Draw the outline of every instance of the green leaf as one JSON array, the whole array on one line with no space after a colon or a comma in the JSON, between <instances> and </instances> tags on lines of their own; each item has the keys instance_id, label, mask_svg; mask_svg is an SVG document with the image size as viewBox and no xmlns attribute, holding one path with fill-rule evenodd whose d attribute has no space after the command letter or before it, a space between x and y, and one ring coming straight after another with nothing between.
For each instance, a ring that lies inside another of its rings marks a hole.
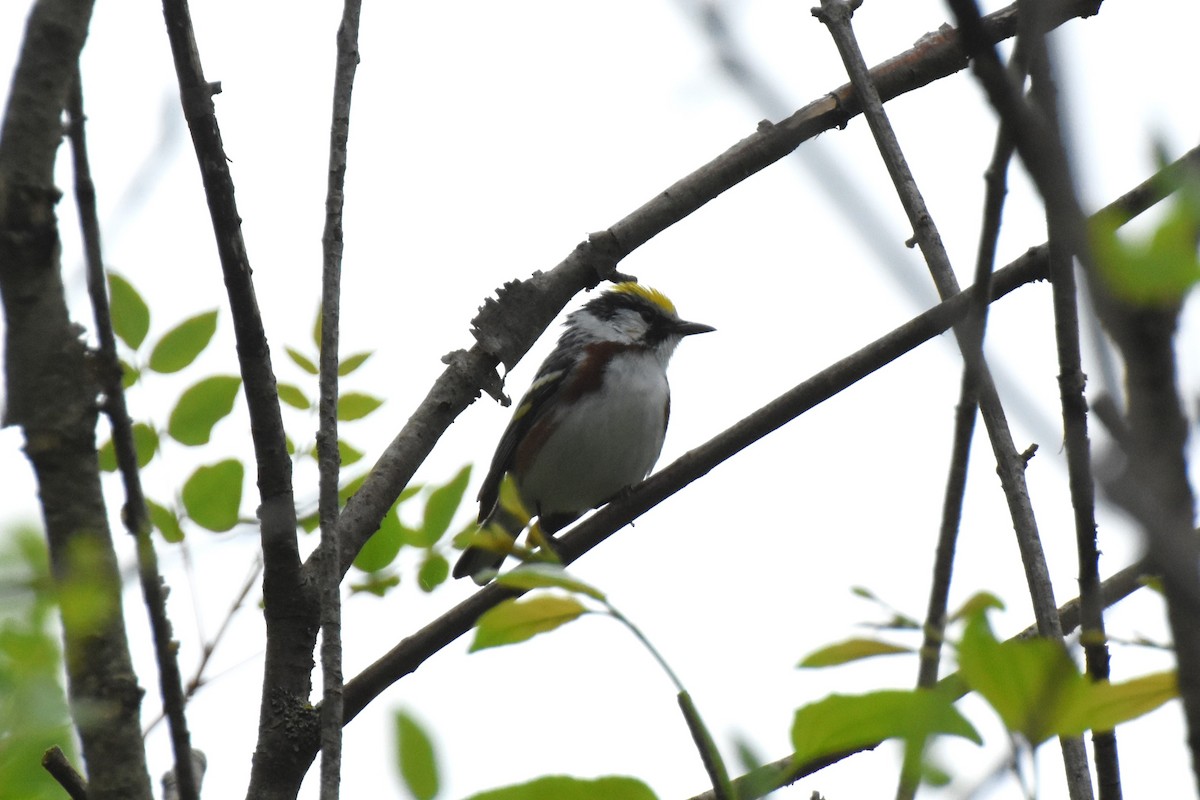
<instances>
[{"instance_id":1,"label":"green leaf","mask_svg":"<svg viewBox=\"0 0 1200 800\"><path fill-rule=\"evenodd\" d=\"M570 592L580 593L601 601L605 600L605 593L568 574L561 565L548 563L526 563L497 577L496 582L500 585L521 589L550 588L560 588Z\"/></svg>"},{"instance_id":2,"label":"green leaf","mask_svg":"<svg viewBox=\"0 0 1200 800\"><path fill-rule=\"evenodd\" d=\"M340 458L340 462L343 467L351 465L363 459L364 453L343 440L339 439L338 444Z\"/></svg>"},{"instance_id":3,"label":"green leaf","mask_svg":"<svg viewBox=\"0 0 1200 800\"><path fill-rule=\"evenodd\" d=\"M498 501L499 506L518 522L525 526L529 524L532 515L524 507L511 474L507 472L501 480Z\"/></svg>"},{"instance_id":4,"label":"green leaf","mask_svg":"<svg viewBox=\"0 0 1200 800\"><path fill-rule=\"evenodd\" d=\"M547 632L576 619L588 610L574 598L543 595L533 598L523 598L506 600L484 613L478 621L475 636L468 651L473 652L488 648L518 643L527 640L540 633Z\"/></svg>"},{"instance_id":5,"label":"green leaf","mask_svg":"<svg viewBox=\"0 0 1200 800\"><path fill-rule=\"evenodd\" d=\"M145 468L157 451L159 443L158 433L150 426L145 423L137 423L132 426L132 432L138 467ZM101 470L107 472L116 471L118 467L113 440L109 439L98 449L98 462Z\"/></svg>"},{"instance_id":6,"label":"green leaf","mask_svg":"<svg viewBox=\"0 0 1200 800\"><path fill-rule=\"evenodd\" d=\"M167 542L176 543L183 541L185 536L176 513L172 510L147 498L146 502L151 522Z\"/></svg>"},{"instance_id":7,"label":"green leaf","mask_svg":"<svg viewBox=\"0 0 1200 800\"><path fill-rule=\"evenodd\" d=\"M380 407L384 401L366 394L357 392L351 392L340 396L338 402L337 415L338 421L351 421L360 419L368 415Z\"/></svg>"},{"instance_id":8,"label":"green leaf","mask_svg":"<svg viewBox=\"0 0 1200 800\"><path fill-rule=\"evenodd\" d=\"M1139 717L1178 697L1177 675L1173 670L1152 674L1117 684L1111 684L1106 682L1088 683L1078 702L1065 711L1056 726L1055 735L1077 736L1087 730L1104 731L1112 730L1119 724Z\"/></svg>"},{"instance_id":9,"label":"green leaf","mask_svg":"<svg viewBox=\"0 0 1200 800\"><path fill-rule=\"evenodd\" d=\"M796 713L792 728L792 739L796 765L805 764L822 757L853 750L892 738L920 741L937 734L959 736L981 744L982 740L971 725L954 706L951 697L936 690L917 689L913 690L886 690L853 696L835 694L799 709Z\"/></svg>"},{"instance_id":10,"label":"green leaf","mask_svg":"<svg viewBox=\"0 0 1200 800\"><path fill-rule=\"evenodd\" d=\"M1080 671L1060 643L1043 638L997 642L982 612L970 618L959 649L960 670L970 687L981 694L997 711L1009 729L1020 733L1036 745L1053 736L1075 736L1087 730L1106 731L1155 709L1179 694L1174 672L1157 673L1117 684L1090 682Z\"/></svg>"},{"instance_id":11,"label":"green leaf","mask_svg":"<svg viewBox=\"0 0 1200 800\"><path fill-rule=\"evenodd\" d=\"M951 615L950 620L956 620L967 619L976 614L992 609L1001 610L1005 608L1003 601L995 595L989 592L978 592L970 597Z\"/></svg>"},{"instance_id":12,"label":"green leaf","mask_svg":"<svg viewBox=\"0 0 1200 800\"><path fill-rule=\"evenodd\" d=\"M319 511L313 511L310 514L299 516L297 522L299 527L306 533L311 533L316 530L319 525Z\"/></svg>"},{"instance_id":13,"label":"green leaf","mask_svg":"<svg viewBox=\"0 0 1200 800\"><path fill-rule=\"evenodd\" d=\"M468 464L460 469L458 473L446 484L435 488L428 497L424 511L423 520L416 542L417 546L431 547L446 533L452 520L460 505L470 478L472 466Z\"/></svg>"},{"instance_id":14,"label":"green leaf","mask_svg":"<svg viewBox=\"0 0 1200 800\"><path fill-rule=\"evenodd\" d=\"M447 580L450 572L450 565L446 558L439 553L430 551L422 562L418 572L418 583L421 589L426 592L431 592Z\"/></svg>"},{"instance_id":15,"label":"green leaf","mask_svg":"<svg viewBox=\"0 0 1200 800\"><path fill-rule=\"evenodd\" d=\"M158 450L159 438L157 431L146 423L135 423L132 428L138 467L145 468Z\"/></svg>"},{"instance_id":16,"label":"green leaf","mask_svg":"<svg viewBox=\"0 0 1200 800\"><path fill-rule=\"evenodd\" d=\"M311 402L301 389L295 385L283 383L277 383L277 389L280 400L288 405L301 410L307 410L313 406Z\"/></svg>"},{"instance_id":17,"label":"green leaf","mask_svg":"<svg viewBox=\"0 0 1200 800\"><path fill-rule=\"evenodd\" d=\"M976 691L995 709L1009 730L1020 733L1032 744L1038 745L1054 734L1063 712L1077 702L1088 686L1061 642L1040 638L999 642L992 632L984 614L980 612L971 617L964 632L958 654L961 675L972 689Z\"/></svg>"},{"instance_id":18,"label":"green leaf","mask_svg":"<svg viewBox=\"0 0 1200 800\"><path fill-rule=\"evenodd\" d=\"M295 364L296 364L304 371L312 375L318 375L319 371L315 363L297 350L291 347L285 347L285 351Z\"/></svg>"},{"instance_id":19,"label":"green leaf","mask_svg":"<svg viewBox=\"0 0 1200 800\"><path fill-rule=\"evenodd\" d=\"M110 297L110 311L114 333L133 350L137 350L144 341L150 325L150 314L148 306L134 287L126 279L115 273L110 272L107 277Z\"/></svg>"},{"instance_id":20,"label":"green leaf","mask_svg":"<svg viewBox=\"0 0 1200 800\"><path fill-rule=\"evenodd\" d=\"M227 531L237 525L244 477L244 468L241 462L234 459L228 459L212 465L199 467L186 481L182 490L183 505L190 519L205 529L216 532Z\"/></svg>"},{"instance_id":21,"label":"green leaf","mask_svg":"<svg viewBox=\"0 0 1200 800\"><path fill-rule=\"evenodd\" d=\"M130 389L137 382L140 377L141 371L124 360L122 358L119 362L121 370L121 380L122 388L126 390Z\"/></svg>"},{"instance_id":22,"label":"green leaf","mask_svg":"<svg viewBox=\"0 0 1200 800\"><path fill-rule=\"evenodd\" d=\"M565 776L545 776L526 783L490 790L473 795L466 800L657 800L657 796L646 784L632 777L618 776L607 776L594 779L584 779Z\"/></svg>"},{"instance_id":23,"label":"green leaf","mask_svg":"<svg viewBox=\"0 0 1200 800\"><path fill-rule=\"evenodd\" d=\"M115 446L111 438L103 443L97 451L98 459L98 465L101 471L106 472L115 472L117 468L117 463L115 451Z\"/></svg>"},{"instance_id":24,"label":"green leaf","mask_svg":"<svg viewBox=\"0 0 1200 800\"><path fill-rule=\"evenodd\" d=\"M160 373L172 373L180 371L192 363L207 346L216 330L217 318L217 310L212 310L187 319L166 333L153 348L148 363L149 368Z\"/></svg>"},{"instance_id":25,"label":"green leaf","mask_svg":"<svg viewBox=\"0 0 1200 800\"><path fill-rule=\"evenodd\" d=\"M1120 221L1115 214L1098 218L1092 225L1092 241L1099 272L1115 295L1133 304L1148 306L1179 303L1200 278L1200 260L1197 256L1196 240L1200 225L1200 204L1192 191L1183 191L1171 200L1167 216L1149 238L1138 241L1124 241L1116 234Z\"/></svg>"},{"instance_id":26,"label":"green leaf","mask_svg":"<svg viewBox=\"0 0 1200 800\"><path fill-rule=\"evenodd\" d=\"M388 591L400 584L400 578L397 574L377 573L369 573L364 581L350 583L351 593L369 593L379 597L384 597Z\"/></svg>"},{"instance_id":27,"label":"green leaf","mask_svg":"<svg viewBox=\"0 0 1200 800\"><path fill-rule=\"evenodd\" d=\"M204 444L209 441L212 429L218 421L231 413L238 390L241 384L240 378L232 376L214 376L203 380L186 390L180 398L170 415L167 428L169 435L180 443L191 446Z\"/></svg>"},{"instance_id":28,"label":"green leaf","mask_svg":"<svg viewBox=\"0 0 1200 800\"><path fill-rule=\"evenodd\" d=\"M354 559L354 566L363 572L376 572L388 566L395 560L403 543L403 530L396 513L393 508L384 517L379 528L367 541Z\"/></svg>"},{"instance_id":29,"label":"green leaf","mask_svg":"<svg viewBox=\"0 0 1200 800\"><path fill-rule=\"evenodd\" d=\"M397 711L394 716L398 767L402 778L411 795L418 800L431 800L439 793L439 777L435 754L431 739L422 727L412 716L403 711Z\"/></svg>"},{"instance_id":30,"label":"green leaf","mask_svg":"<svg viewBox=\"0 0 1200 800\"><path fill-rule=\"evenodd\" d=\"M347 376L358 369L363 363L373 355L373 351L367 351L354 354L341 360L338 367L338 374L341 378Z\"/></svg>"},{"instance_id":31,"label":"green leaf","mask_svg":"<svg viewBox=\"0 0 1200 800\"><path fill-rule=\"evenodd\" d=\"M830 645L811 653L799 662L798 666L802 668L812 668L834 666L876 656L897 654L914 652L912 648L893 644L882 640L867 638L852 638L842 642Z\"/></svg>"}]
</instances>

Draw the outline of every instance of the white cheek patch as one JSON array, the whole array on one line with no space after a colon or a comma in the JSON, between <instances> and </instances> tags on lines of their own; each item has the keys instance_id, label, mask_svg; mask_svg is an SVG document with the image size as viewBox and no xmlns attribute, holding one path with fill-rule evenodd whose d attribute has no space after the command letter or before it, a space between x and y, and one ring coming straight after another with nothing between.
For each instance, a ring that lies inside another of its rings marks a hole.
<instances>
[{"instance_id":1,"label":"white cheek patch","mask_svg":"<svg viewBox=\"0 0 1200 800\"><path fill-rule=\"evenodd\" d=\"M584 335L580 338L584 341L602 341L626 344L637 342L646 334L648 327L645 321L639 313L629 310L621 309L609 320L601 320L590 314L573 315L572 324Z\"/></svg>"}]
</instances>

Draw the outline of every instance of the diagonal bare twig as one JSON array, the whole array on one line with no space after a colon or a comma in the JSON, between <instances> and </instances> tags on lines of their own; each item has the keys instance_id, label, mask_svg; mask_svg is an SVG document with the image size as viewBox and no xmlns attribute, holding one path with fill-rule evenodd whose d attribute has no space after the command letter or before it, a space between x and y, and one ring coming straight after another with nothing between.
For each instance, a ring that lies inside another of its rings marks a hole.
<instances>
[{"instance_id":1,"label":"diagonal bare twig","mask_svg":"<svg viewBox=\"0 0 1200 800\"><path fill-rule=\"evenodd\" d=\"M164 712L169 728L179 800L197 800L197 782L192 769L191 744L185 713L186 704L171 623L166 608L166 598L141 483L131 421L127 407L108 299L94 184L92 180L86 138L81 75L77 67L73 86L68 98L69 132L75 173L75 191L84 245L88 288L98 337L101 387L105 399L103 407L110 420L115 455L126 493L122 516L126 529L135 538L139 580L151 627Z\"/></svg>"}]
</instances>

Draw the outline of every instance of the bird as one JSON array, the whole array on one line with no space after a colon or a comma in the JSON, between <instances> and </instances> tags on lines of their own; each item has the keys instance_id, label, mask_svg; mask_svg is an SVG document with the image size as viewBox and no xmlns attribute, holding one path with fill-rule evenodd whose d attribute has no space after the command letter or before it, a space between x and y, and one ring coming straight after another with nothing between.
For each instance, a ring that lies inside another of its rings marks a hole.
<instances>
[{"instance_id":1,"label":"bird","mask_svg":"<svg viewBox=\"0 0 1200 800\"><path fill-rule=\"evenodd\" d=\"M684 337L716 330L709 325L682 320L666 295L635 281L618 282L567 316L556 346L542 364L500 439L478 496L480 528L501 531L514 542L527 522L500 505L500 484L509 475L527 515L536 516L543 534L552 535L587 512L602 505L647 477L661 453L670 413L670 393L666 370L671 356ZM454 578L470 576L480 585L486 584L504 562L506 549L473 545L464 550L453 571Z\"/></svg>"}]
</instances>

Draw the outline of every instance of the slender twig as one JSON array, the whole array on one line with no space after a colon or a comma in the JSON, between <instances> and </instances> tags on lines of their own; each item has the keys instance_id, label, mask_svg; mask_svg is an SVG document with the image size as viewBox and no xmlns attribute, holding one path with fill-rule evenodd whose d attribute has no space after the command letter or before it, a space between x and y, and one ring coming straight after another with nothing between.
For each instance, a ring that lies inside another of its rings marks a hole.
<instances>
[{"instance_id":1,"label":"slender twig","mask_svg":"<svg viewBox=\"0 0 1200 800\"><path fill-rule=\"evenodd\" d=\"M728 771L714 740L684 685L659 651L638 627L606 599L600 598L606 613L626 627L651 655L675 687L679 706L713 787L717 800L736 800L730 786Z\"/></svg>"},{"instance_id":2,"label":"slender twig","mask_svg":"<svg viewBox=\"0 0 1200 800\"><path fill-rule=\"evenodd\" d=\"M956 412L949 471L933 571L917 685L922 688L936 684L957 538L965 490L970 449L974 431L978 398L972 371L964 364L960 385L960 397ZM1000 127L991 162L985 173L986 187L982 229L976 264L974 285L987 285L991 280L1006 188L1007 167L1012 154L1011 140ZM973 348L981 348L985 333L988 304L976 303L968 319L967 331Z\"/></svg>"},{"instance_id":3,"label":"slender twig","mask_svg":"<svg viewBox=\"0 0 1200 800\"><path fill-rule=\"evenodd\" d=\"M1087 672L1093 681L1108 681L1110 655L1107 645L1099 587L1100 576L1095 507L1095 488L1092 474L1087 401L1084 391L1086 380L1082 367L1080 319L1077 303L1077 289L1073 254L1058 244L1062 239L1058 215L1048 215L1048 230L1051 249L1052 298L1055 324L1055 337L1059 366L1059 384L1069 488L1074 514L1082 620L1080 640L1084 650ZM1031 97L1057 137L1061 138L1056 87L1037 3L1021 0L1030 26L1021 39L1030 49ZM1102 800L1120 800L1122 795L1117 744L1115 730L1092 731L1099 796Z\"/></svg>"},{"instance_id":4,"label":"slender twig","mask_svg":"<svg viewBox=\"0 0 1200 800\"><path fill-rule=\"evenodd\" d=\"M970 449L974 431L978 398L972 371L965 363L960 383L960 396L955 419L951 458L931 584L917 686L932 687L937 680L957 538L965 489ZM987 285L992 275L1007 189L1007 170L1014 150L1011 138L1002 124L998 130L991 161L985 172L985 192L983 216L974 279L975 285ZM966 325L971 347L982 349L989 305L976 302ZM1010 63L1010 71L1024 75L1025 48L1018 38Z\"/></svg>"},{"instance_id":5,"label":"slender twig","mask_svg":"<svg viewBox=\"0 0 1200 800\"><path fill-rule=\"evenodd\" d=\"M88 788L86 780L74 767L69 761L60 747L56 745L47 750L43 755L41 763L43 767L60 785L72 800L88 800Z\"/></svg>"},{"instance_id":6,"label":"slender twig","mask_svg":"<svg viewBox=\"0 0 1200 800\"><path fill-rule=\"evenodd\" d=\"M250 592L257 583L262 569L261 556L254 563L216 633L203 645L199 662L184 687L185 702L190 701L200 688L210 682L205 677L205 672L212 657L227 632L234 617L243 605ZM145 728L145 734L149 733L165 717L161 713Z\"/></svg>"},{"instance_id":7,"label":"slender twig","mask_svg":"<svg viewBox=\"0 0 1200 800\"><path fill-rule=\"evenodd\" d=\"M361 9L361 0L345 0L342 18L337 31L337 47L330 140L325 230L323 236L322 324L320 354L319 429L317 439L319 474L319 512L321 527L321 609L323 697L321 705L321 759L320 800L337 800L340 786L343 710L343 682L341 636L340 552L337 528L339 512L338 480L340 471L337 416L340 319L340 293L343 247L343 208L352 90L358 60L358 34Z\"/></svg>"},{"instance_id":8,"label":"slender twig","mask_svg":"<svg viewBox=\"0 0 1200 800\"><path fill-rule=\"evenodd\" d=\"M75 177L75 194L79 212L88 278L88 288L96 327L100 378L105 399L103 407L110 420L114 450L126 495L121 517L128 532L135 538L139 580L151 627L161 695L170 733L180 800L195 800L198 796L192 766L190 737L185 714L185 702L172 627L166 608L166 598L139 474L138 458L125 397L108 299L94 186L91 175L86 138L81 75L77 67L74 84L68 98L69 130Z\"/></svg>"}]
</instances>

